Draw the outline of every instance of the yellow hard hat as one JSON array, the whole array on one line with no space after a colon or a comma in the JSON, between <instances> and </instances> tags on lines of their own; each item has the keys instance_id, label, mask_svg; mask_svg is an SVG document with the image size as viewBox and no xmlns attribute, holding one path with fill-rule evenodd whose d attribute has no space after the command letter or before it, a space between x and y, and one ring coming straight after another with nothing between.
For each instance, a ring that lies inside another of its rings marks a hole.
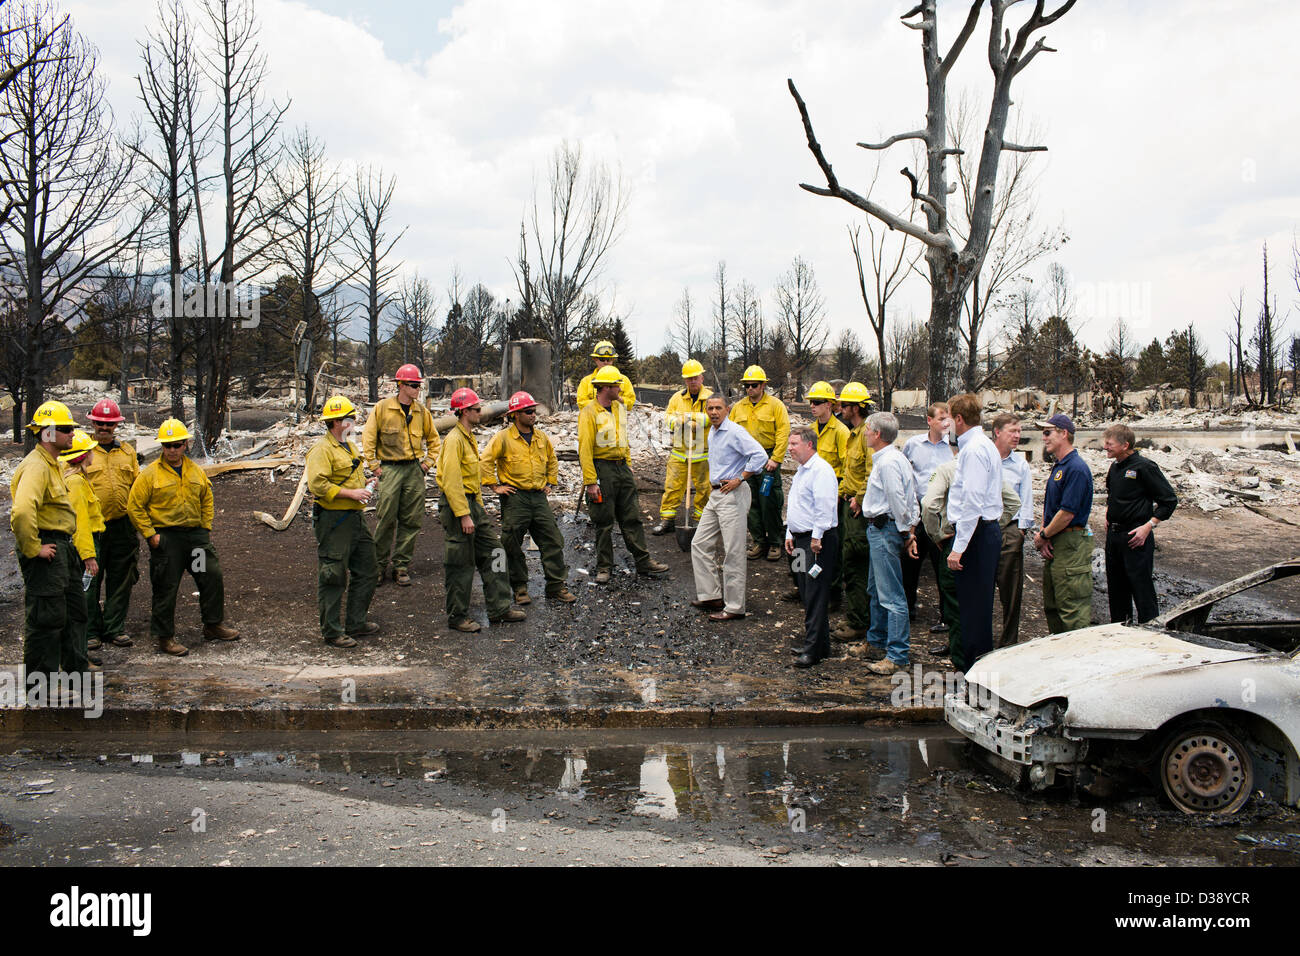
<instances>
[{"instance_id":1,"label":"yellow hard hat","mask_svg":"<svg viewBox=\"0 0 1300 956\"><path fill-rule=\"evenodd\" d=\"M767 379L764 371L760 365L751 365L745 371L742 377L742 383L755 382L759 382L766 383Z\"/></svg>"},{"instance_id":2,"label":"yellow hard hat","mask_svg":"<svg viewBox=\"0 0 1300 956\"><path fill-rule=\"evenodd\" d=\"M39 406L34 413L29 428L38 431L49 426L75 426L76 424L65 404L57 401L47 401Z\"/></svg>"},{"instance_id":3,"label":"yellow hard hat","mask_svg":"<svg viewBox=\"0 0 1300 956\"><path fill-rule=\"evenodd\" d=\"M683 364L681 373L683 378L685 379L704 374L704 368L698 360L690 359Z\"/></svg>"},{"instance_id":4,"label":"yellow hard hat","mask_svg":"<svg viewBox=\"0 0 1300 956\"><path fill-rule=\"evenodd\" d=\"M594 373L591 380L592 384L596 386L614 384L621 384L623 378L622 374L616 366L610 365L601 368Z\"/></svg>"},{"instance_id":5,"label":"yellow hard hat","mask_svg":"<svg viewBox=\"0 0 1300 956\"><path fill-rule=\"evenodd\" d=\"M814 383L807 393L808 400L821 399L831 401L836 400L836 394L830 383L823 381L819 381Z\"/></svg>"},{"instance_id":6,"label":"yellow hard hat","mask_svg":"<svg viewBox=\"0 0 1300 956\"><path fill-rule=\"evenodd\" d=\"M163 421L157 432L157 440L161 443L166 443L186 440L192 437L184 423L176 419L169 418Z\"/></svg>"},{"instance_id":7,"label":"yellow hard hat","mask_svg":"<svg viewBox=\"0 0 1300 956\"><path fill-rule=\"evenodd\" d=\"M340 418L355 417L356 410L353 404L345 395L334 395L325 402L322 414L322 419L327 421Z\"/></svg>"},{"instance_id":8,"label":"yellow hard hat","mask_svg":"<svg viewBox=\"0 0 1300 956\"><path fill-rule=\"evenodd\" d=\"M57 455L60 461L69 461L79 458L97 446L98 442L82 429L76 429L73 433L73 442L69 449Z\"/></svg>"},{"instance_id":9,"label":"yellow hard hat","mask_svg":"<svg viewBox=\"0 0 1300 956\"><path fill-rule=\"evenodd\" d=\"M866 387L862 384L858 382L849 382L842 388L839 398L840 403L855 403L864 404L870 402L870 396Z\"/></svg>"},{"instance_id":10,"label":"yellow hard hat","mask_svg":"<svg viewBox=\"0 0 1300 956\"><path fill-rule=\"evenodd\" d=\"M602 340L596 344L591 354L591 358L596 359L617 359L617 353L614 346L610 341Z\"/></svg>"}]
</instances>

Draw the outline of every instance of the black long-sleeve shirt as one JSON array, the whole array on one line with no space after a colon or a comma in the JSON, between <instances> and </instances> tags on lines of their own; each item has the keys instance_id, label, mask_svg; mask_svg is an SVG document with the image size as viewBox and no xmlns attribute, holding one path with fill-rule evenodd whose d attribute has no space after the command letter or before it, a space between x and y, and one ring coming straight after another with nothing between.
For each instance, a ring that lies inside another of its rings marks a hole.
<instances>
[{"instance_id":1,"label":"black long-sleeve shirt","mask_svg":"<svg viewBox=\"0 0 1300 956\"><path fill-rule=\"evenodd\" d=\"M1106 485L1108 493L1107 522L1129 527L1136 527L1154 517L1162 522L1168 520L1177 506L1177 495L1158 465L1135 452L1123 460L1113 462L1107 474Z\"/></svg>"}]
</instances>

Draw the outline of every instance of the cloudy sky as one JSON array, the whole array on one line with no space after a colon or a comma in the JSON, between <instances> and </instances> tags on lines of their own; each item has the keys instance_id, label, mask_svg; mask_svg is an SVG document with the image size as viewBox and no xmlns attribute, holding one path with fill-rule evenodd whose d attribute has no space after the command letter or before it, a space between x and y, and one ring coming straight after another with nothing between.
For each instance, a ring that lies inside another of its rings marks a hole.
<instances>
[{"instance_id":1,"label":"cloudy sky","mask_svg":"<svg viewBox=\"0 0 1300 956\"><path fill-rule=\"evenodd\" d=\"M292 98L289 126L307 125L344 169L365 161L397 175L396 219L410 228L398 249L405 264L444 288L453 265L502 297L516 296L509 264L535 177L560 140L582 143L586 155L620 169L631 194L624 231L604 276L643 353L659 349L684 287L706 304L717 261L761 291L767 316L776 314L770 290L797 254L816 269L832 327L867 331L845 227L862 219L852 207L797 188L820 179L784 82L792 76L810 107L819 137L842 182L865 191L877 158L853 145L923 125L924 98L918 35L898 23L907 1L615 2L256 0L274 96ZM1194 321L1221 358L1231 299L1244 287L1248 312L1259 307L1261 245L1270 243L1274 285L1286 310L1298 299L1290 273L1292 236L1300 217L1300 99L1294 95L1294 37L1300 30L1300 4L1235 0L1085 0L1046 32L1057 53L1039 56L1015 81L1015 104L1044 132L1037 209L1043 224L1062 223L1071 240L1056 257L1073 276L1084 342L1098 346L1123 312L1144 342ZM65 4L79 30L98 46L118 119L137 113L138 44L155 15L153 0L80 0ZM950 92L988 95L987 12L950 81ZM898 170L912 159L909 145L899 145L885 157L874 197L895 206L905 194ZM928 291L918 276L898 299L899 311L926 318ZM967 4L940 1L945 46L960 26Z\"/></svg>"}]
</instances>

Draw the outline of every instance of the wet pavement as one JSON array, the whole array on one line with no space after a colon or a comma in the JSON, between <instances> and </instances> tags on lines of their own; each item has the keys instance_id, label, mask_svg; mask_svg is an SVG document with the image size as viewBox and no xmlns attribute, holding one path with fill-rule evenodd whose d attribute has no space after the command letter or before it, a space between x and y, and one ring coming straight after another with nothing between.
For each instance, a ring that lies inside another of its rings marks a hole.
<instances>
[{"instance_id":1,"label":"wet pavement","mask_svg":"<svg viewBox=\"0 0 1300 956\"><path fill-rule=\"evenodd\" d=\"M1300 814L1257 799L1235 818L1195 820L1168 808L1151 792L1100 803L1060 789L1040 794L1017 791L973 762L966 747L940 726L863 733L860 728L828 728L813 734L788 731L469 732L121 737L80 745L65 736L39 737L0 757L0 864L272 864L367 863L401 864L734 863L874 865L1293 865L1300 861Z\"/></svg>"}]
</instances>

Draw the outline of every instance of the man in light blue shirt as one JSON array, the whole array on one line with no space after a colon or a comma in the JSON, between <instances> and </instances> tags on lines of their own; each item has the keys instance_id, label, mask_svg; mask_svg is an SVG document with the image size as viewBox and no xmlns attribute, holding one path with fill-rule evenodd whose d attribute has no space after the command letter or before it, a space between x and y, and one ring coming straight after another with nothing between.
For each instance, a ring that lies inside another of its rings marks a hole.
<instances>
[{"instance_id":1,"label":"man in light blue shirt","mask_svg":"<svg viewBox=\"0 0 1300 956\"><path fill-rule=\"evenodd\" d=\"M981 407L978 396L967 394L952 399L949 404L959 448L954 482L949 494L948 517L955 530L955 539L946 563L953 572L962 618L962 640L965 662L969 668L981 656L992 650L992 607L995 576L1002 543L1002 536L998 520L1003 513L1001 456L980 425Z\"/></svg>"},{"instance_id":2,"label":"man in light blue shirt","mask_svg":"<svg viewBox=\"0 0 1300 956\"><path fill-rule=\"evenodd\" d=\"M795 667L812 667L830 654L828 607L831 582L835 579L840 553L838 518L839 483L832 466L817 453L817 435L811 427L802 426L791 430L788 442L788 452L800 465L793 480L787 502L786 552L791 558L791 566L805 611L805 640L795 659Z\"/></svg>"},{"instance_id":3,"label":"man in light blue shirt","mask_svg":"<svg viewBox=\"0 0 1300 956\"><path fill-rule=\"evenodd\" d=\"M927 433L911 437L903 444L902 453L913 469L918 500L924 496L936 467L952 460L954 455L947 436L951 424L947 402L934 402L927 409ZM902 561L904 587L910 616L915 614L920 573L923 562L928 558L936 579L936 588L940 577L940 566L943 559L938 543L930 540L923 523L918 523L916 529L918 556L916 560L904 555ZM945 633L949 629L943 614L943 603L941 599L938 603L940 621L931 628L931 633Z\"/></svg>"},{"instance_id":4,"label":"man in light blue shirt","mask_svg":"<svg viewBox=\"0 0 1300 956\"><path fill-rule=\"evenodd\" d=\"M898 420L891 412L877 412L868 417L865 428L865 439L872 449L873 468L866 487L861 513L866 520L870 559L868 582L871 604L868 643L873 654L882 657L868 666L873 673L888 675L910 663L910 623L902 574L902 556L917 557L917 547L914 529L919 520L919 504L912 467L893 443L898 433Z\"/></svg>"},{"instance_id":5,"label":"man in light blue shirt","mask_svg":"<svg viewBox=\"0 0 1300 956\"><path fill-rule=\"evenodd\" d=\"M1022 428L1018 417L1004 412L992 419L993 442L1002 458L1003 484L1010 485L1020 498L1021 504L1016 520L1003 529L1001 550L995 577L1003 612L1001 633L995 638L994 647L1001 647L1017 643L1023 594L1024 562L1023 546L1026 534L1034 525L1031 470L1025 456L1016 449L1020 441Z\"/></svg>"},{"instance_id":6,"label":"man in light blue shirt","mask_svg":"<svg viewBox=\"0 0 1300 956\"><path fill-rule=\"evenodd\" d=\"M720 622L745 617L746 550L745 539L752 492L746 479L763 470L768 462L768 454L743 426L728 419L728 408L724 394L714 394L706 400L705 411L711 424L708 448L709 477L712 490L692 540L691 554L697 597L691 605L712 612L709 617Z\"/></svg>"}]
</instances>

